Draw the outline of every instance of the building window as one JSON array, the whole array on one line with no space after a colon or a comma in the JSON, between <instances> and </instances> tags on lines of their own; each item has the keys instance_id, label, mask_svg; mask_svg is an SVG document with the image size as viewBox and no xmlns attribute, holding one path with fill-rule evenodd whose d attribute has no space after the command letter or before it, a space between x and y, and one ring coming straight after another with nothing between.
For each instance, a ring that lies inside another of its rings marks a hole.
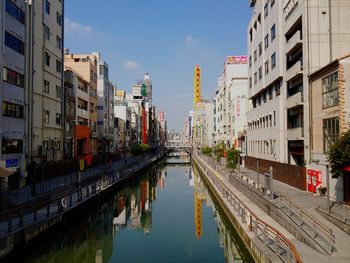
<instances>
[{"instance_id":1,"label":"building window","mask_svg":"<svg viewBox=\"0 0 350 263\"><path fill-rule=\"evenodd\" d=\"M259 70L259 80L263 79L262 78L262 67L260 67Z\"/></svg>"},{"instance_id":2,"label":"building window","mask_svg":"<svg viewBox=\"0 0 350 263\"><path fill-rule=\"evenodd\" d=\"M56 36L56 46L60 51L62 48L62 41L60 37L58 36Z\"/></svg>"},{"instance_id":3,"label":"building window","mask_svg":"<svg viewBox=\"0 0 350 263\"><path fill-rule=\"evenodd\" d=\"M61 73L62 70L62 66L61 61L57 60L56 61L56 71L59 73Z\"/></svg>"},{"instance_id":4,"label":"building window","mask_svg":"<svg viewBox=\"0 0 350 263\"><path fill-rule=\"evenodd\" d=\"M273 53L271 57L271 69L274 69L276 66L276 53Z\"/></svg>"},{"instance_id":5,"label":"building window","mask_svg":"<svg viewBox=\"0 0 350 263\"><path fill-rule=\"evenodd\" d=\"M24 11L23 11L11 1L10 0L6 0L5 4L5 8L6 12L12 16L21 23L24 24L25 24L25 15Z\"/></svg>"},{"instance_id":6,"label":"building window","mask_svg":"<svg viewBox=\"0 0 350 263\"><path fill-rule=\"evenodd\" d=\"M24 42L11 34L9 32L5 31L5 45L10 48L23 55L24 55Z\"/></svg>"},{"instance_id":7,"label":"building window","mask_svg":"<svg viewBox=\"0 0 350 263\"><path fill-rule=\"evenodd\" d=\"M24 86L24 75L21 74L17 72L12 70L5 67L3 67L3 79L4 81L9 83L23 88Z\"/></svg>"},{"instance_id":8,"label":"building window","mask_svg":"<svg viewBox=\"0 0 350 263\"><path fill-rule=\"evenodd\" d=\"M60 150L60 145L61 145L60 141L55 141L54 143L54 147L56 151Z\"/></svg>"},{"instance_id":9,"label":"building window","mask_svg":"<svg viewBox=\"0 0 350 263\"><path fill-rule=\"evenodd\" d=\"M254 62L256 62L257 58L257 50L255 50L254 53Z\"/></svg>"},{"instance_id":10,"label":"building window","mask_svg":"<svg viewBox=\"0 0 350 263\"><path fill-rule=\"evenodd\" d=\"M338 83L338 72L335 72L330 75L322 79L322 83L323 109L328 108L336 106L339 104Z\"/></svg>"},{"instance_id":11,"label":"building window","mask_svg":"<svg viewBox=\"0 0 350 263\"><path fill-rule=\"evenodd\" d=\"M48 14L50 14L50 2L47 0L45 2L45 12Z\"/></svg>"},{"instance_id":12,"label":"building window","mask_svg":"<svg viewBox=\"0 0 350 263\"><path fill-rule=\"evenodd\" d=\"M2 154L15 154L22 153L23 151L23 140L22 140L3 139L2 140Z\"/></svg>"},{"instance_id":13,"label":"building window","mask_svg":"<svg viewBox=\"0 0 350 263\"><path fill-rule=\"evenodd\" d=\"M258 47L259 53L259 58L262 54L262 43L261 41Z\"/></svg>"},{"instance_id":14,"label":"building window","mask_svg":"<svg viewBox=\"0 0 350 263\"><path fill-rule=\"evenodd\" d=\"M50 64L50 58L51 56L47 53L49 52L45 52L45 62L46 66L48 66L49 68Z\"/></svg>"},{"instance_id":15,"label":"building window","mask_svg":"<svg viewBox=\"0 0 350 263\"><path fill-rule=\"evenodd\" d=\"M56 96L57 98L61 98L61 87L56 85Z\"/></svg>"},{"instance_id":16,"label":"building window","mask_svg":"<svg viewBox=\"0 0 350 263\"><path fill-rule=\"evenodd\" d=\"M277 82L275 85L276 96L279 96L280 94L280 82Z\"/></svg>"},{"instance_id":17,"label":"building window","mask_svg":"<svg viewBox=\"0 0 350 263\"><path fill-rule=\"evenodd\" d=\"M44 25L44 39L49 40L50 40L50 34L51 36L50 29L48 26Z\"/></svg>"},{"instance_id":18,"label":"building window","mask_svg":"<svg viewBox=\"0 0 350 263\"><path fill-rule=\"evenodd\" d=\"M269 44L269 38L268 34L267 34L264 39L265 50L268 48Z\"/></svg>"},{"instance_id":19,"label":"building window","mask_svg":"<svg viewBox=\"0 0 350 263\"><path fill-rule=\"evenodd\" d=\"M323 120L324 138L324 153L327 153L329 150L330 146L336 142L338 140L339 136L339 118L337 117L334 118L326 119Z\"/></svg>"},{"instance_id":20,"label":"building window","mask_svg":"<svg viewBox=\"0 0 350 263\"><path fill-rule=\"evenodd\" d=\"M3 101L2 106L2 115L4 116L16 118L23 118L24 116L24 109L23 105L16 104Z\"/></svg>"},{"instance_id":21,"label":"building window","mask_svg":"<svg viewBox=\"0 0 350 263\"><path fill-rule=\"evenodd\" d=\"M61 114L57 113L56 114L56 123L57 125L61 125Z\"/></svg>"},{"instance_id":22,"label":"building window","mask_svg":"<svg viewBox=\"0 0 350 263\"><path fill-rule=\"evenodd\" d=\"M273 98L273 89L271 88L269 88L268 91L269 100L272 100Z\"/></svg>"},{"instance_id":23,"label":"building window","mask_svg":"<svg viewBox=\"0 0 350 263\"><path fill-rule=\"evenodd\" d=\"M265 77L269 72L269 62L268 59L265 63Z\"/></svg>"},{"instance_id":24,"label":"building window","mask_svg":"<svg viewBox=\"0 0 350 263\"><path fill-rule=\"evenodd\" d=\"M274 118L274 126L276 126L276 111L273 112Z\"/></svg>"},{"instance_id":25,"label":"building window","mask_svg":"<svg viewBox=\"0 0 350 263\"><path fill-rule=\"evenodd\" d=\"M257 73L255 71L254 76L254 84L257 84Z\"/></svg>"},{"instance_id":26,"label":"building window","mask_svg":"<svg viewBox=\"0 0 350 263\"><path fill-rule=\"evenodd\" d=\"M251 43L253 39L253 33L252 29L250 29L249 34L249 38Z\"/></svg>"},{"instance_id":27,"label":"building window","mask_svg":"<svg viewBox=\"0 0 350 263\"><path fill-rule=\"evenodd\" d=\"M249 86L251 89L252 85L252 78L250 76L249 81Z\"/></svg>"},{"instance_id":28,"label":"building window","mask_svg":"<svg viewBox=\"0 0 350 263\"><path fill-rule=\"evenodd\" d=\"M264 17L266 18L268 15L268 3L266 3L264 7Z\"/></svg>"},{"instance_id":29,"label":"building window","mask_svg":"<svg viewBox=\"0 0 350 263\"><path fill-rule=\"evenodd\" d=\"M271 6L272 8L275 3L275 0L271 0L271 4L270 4Z\"/></svg>"},{"instance_id":30,"label":"building window","mask_svg":"<svg viewBox=\"0 0 350 263\"><path fill-rule=\"evenodd\" d=\"M252 65L252 57L250 55L249 60L249 67L253 66Z\"/></svg>"},{"instance_id":31,"label":"building window","mask_svg":"<svg viewBox=\"0 0 350 263\"><path fill-rule=\"evenodd\" d=\"M276 32L275 24L274 24L271 29L271 42L274 40L276 35L274 34L276 34L275 30Z\"/></svg>"},{"instance_id":32,"label":"building window","mask_svg":"<svg viewBox=\"0 0 350 263\"><path fill-rule=\"evenodd\" d=\"M44 81L43 92L49 94L49 91L50 85L49 81L45 80Z\"/></svg>"},{"instance_id":33,"label":"building window","mask_svg":"<svg viewBox=\"0 0 350 263\"><path fill-rule=\"evenodd\" d=\"M45 124L49 124L50 112L51 111L44 110L43 113L43 121Z\"/></svg>"},{"instance_id":34,"label":"building window","mask_svg":"<svg viewBox=\"0 0 350 263\"><path fill-rule=\"evenodd\" d=\"M62 24L62 16L58 11L57 13L57 24L61 26Z\"/></svg>"}]
</instances>

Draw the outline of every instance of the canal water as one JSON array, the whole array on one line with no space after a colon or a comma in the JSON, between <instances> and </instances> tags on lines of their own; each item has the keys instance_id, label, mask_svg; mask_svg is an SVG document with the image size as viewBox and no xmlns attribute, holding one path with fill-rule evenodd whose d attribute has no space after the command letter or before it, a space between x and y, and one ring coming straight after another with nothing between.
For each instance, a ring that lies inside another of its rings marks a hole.
<instances>
[{"instance_id":1,"label":"canal water","mask_svg":"<svg viewBox=\"0 0 350 263\"><path fill-rule=\"evenodd\" d=\"M253 262L252 258L235 231L230 225L212 200L208 191L198 173L189 165L165 164L155 166L138 179L128 184L109 198L102 201L98 207L90 208L88 213L66 227L66 230L52 235L49 239L36 246L19 261L27 263L91 263L128 262L216 262Z\"/></svg>"}]
</instances>

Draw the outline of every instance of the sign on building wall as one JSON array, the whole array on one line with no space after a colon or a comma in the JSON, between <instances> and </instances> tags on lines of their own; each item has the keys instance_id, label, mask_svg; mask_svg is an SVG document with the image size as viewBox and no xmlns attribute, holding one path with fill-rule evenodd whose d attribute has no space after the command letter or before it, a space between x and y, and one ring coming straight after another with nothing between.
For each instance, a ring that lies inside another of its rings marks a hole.
<instances>
[{"instance_id":1,"label":"sign on building wall","mask_svg":"<svg viewBox=\"0 0 350 263\"><path fill-rule=\"evenodd\" d=\"M237 97L236 102L236 117L239 118L240 118L241 109L240 98L241 97Z\"/></svg>"},{"instance_id":2,"label":"sign on building wall","mask_svg":"<svg viewBox=\"0 0 350 263\"><path fill-rule=\"evenodd\" d=\"M246 56L227 56L226 59L226 64L230 65L231 64L247 64L248 62L248 57Z\"/></svg>"},{"instance_id":3,"label":"sign on building wall","mask_svg":"<svg viewBox=\"0 0 350 263\"><path fill-rule=\"evenodd\" d=\"M307 181L308 187L308 191L311 192L316 193L316 188L322 184L322 174L321 172L317 170L307 169L307 174L308 178Z\"/></svg>"}]
</instances>

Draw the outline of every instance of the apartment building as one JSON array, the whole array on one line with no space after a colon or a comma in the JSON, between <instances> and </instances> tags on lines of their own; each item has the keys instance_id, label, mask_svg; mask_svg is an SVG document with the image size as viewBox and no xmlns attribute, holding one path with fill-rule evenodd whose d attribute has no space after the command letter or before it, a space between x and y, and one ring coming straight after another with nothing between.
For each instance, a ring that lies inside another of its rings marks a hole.
<instances>
[{"instance_id":1,"label":"apartment building","mask_svg":"<svg viewBox=\"0 0 350 263\"><path fill-rule=\"evenodd\" d=\"M46 161L59 160L63 158L63 139L62 102L63 98L62 88L64 84L63 79L63 50L64 0L54 1L45 0L45 1L28 1L27 24L27 35L28 43L26 50L28 57L27 63L28 105L27 127L28 131L28 161L32 161L41 162Z\"/></svg>"},{"instance_id":2,"label":"apartment building","mask_svg":"<svg viewBox=\"0 0 350 263\"><path fill-rule=\"evenodd\" d=\"M97 93L97 57L93 54L70 54L66 48L64 59L65 66L66 68L74 70L75 73L80 76L78 84L77 97L77 125L84 126L82 135L80 134L84 139L87 134L87 129L89 129L89 152L93 155L98 153L98 143L97 120L97 106L98 102Z\"/></svg>"},{"instance_id":3,"label":"apartment building","mask_svg":"<svg viewBox=\"0 0 350 263\"><path fill-rule=\"evenodd\" d=\"M311 132L310 143L311 141L311 162L308 166L310 177L316 177L309 182L317 182L317 184L327 185L327 173L326 169L327 161L327 153L331 145L338 140L339 136L344 135L350 128L350 53L336 59L332 62L311 74L310 78L311 106L310 110L311 120L310 124ZM350 181L348 172L344 171L344 176L337 179L330 178L330 184L329 188L331 197L341 201L350 202Z\"/></svg>"},{"instance_id":4,"label":"apartment building","mask_svg":"<svg viewBox=\"0 0 350 263\"><path fill-rule=\"evenodd\" d=\"M295 165L302 166L311 162L310 99L309 75L318 69L334 60L338 56L347 52L350 39L350 28L346 26L349 20L347 16L350 10L350 2L345 0L335 1L322 0L318 1L296 0L292 1L253 0L249 1L253 13L248 28L249 80L249 98L251 102L248 114L248 125L247 136L248 156Z\"/></svg>"},{"instance_id":5,"label":"apartment building","mask_svg":"<svg viewBox=\"0 0 350 263\"><path fill-rule=\"evenodd\" d=\"M26 169L25 150L25 139L27 135L25 131L25 65L26 53L25 55L26 37L26 5L24 0L20 0L15 2L8 0L0 1L0 10L2 10L0 21L0 27L3 31L0 35L0 66L2 74L0 80L0 101L1 105L0 124L0 130L1 138L0 143L1 147L0 158L0 166L7 173L1 174L0 191L7 188L8 184L8 175L20 170L21 178L25 176Z\"/></svg>"},{"instance_id":6,"label":"apartment building","mask_svg":"<svg viewBox=\"0 0 350 263\"><path fill-rule=\"evenodd\" d=\"M224 142L229 147L233 146L238 147L238 134L243 131L247 124L246 119L248 87L247 66L248 61L246 56L228 56L225 60L222 74L218 81L218 86L213 103L213 111L215 114L213 118L215 123L213 131L215 140L215 142Z\"/></svg>"},{"instance_id":7,"label":"apartment building","mask_svg":"<svg viewBox=\"0 0 350 263\"><path fill-rule=\"evenodd\" d=\"M108 65L102 58L101 53L93 53L97 60L97 95L98 99L97 108L97 125L99 140L99 148L104 152L108 152L112 151L113 144L114 138L114 123L113 125L114 117L113 105L114 101L114 88L113 84L109 80L109 70Z\"/></svg>"},{"instance_id":8,"label":"apartment building","mask_svg":"<svg viewBox=\"0 0 350 263\"><path fill-rule=\"evenodd\" d=\"M77 109L76 108L76 102L77 98L76 96L78 83L77 76L73 70L65 69L64 74L64 93L63 97L64 97L63 103L64 103L63 109L64 109L63 115L64 135L64 159L71 159L76 156L75 152L75 148L76 144L75 137L77 119L76 114Z\"/></svg>"}]
</instances>

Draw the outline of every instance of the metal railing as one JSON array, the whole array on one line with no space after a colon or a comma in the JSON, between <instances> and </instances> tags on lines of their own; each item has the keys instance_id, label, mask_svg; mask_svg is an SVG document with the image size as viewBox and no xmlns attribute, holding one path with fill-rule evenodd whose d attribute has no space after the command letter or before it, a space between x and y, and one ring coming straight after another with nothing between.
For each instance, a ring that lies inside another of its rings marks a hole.
<instances>
[{"instance_id":1,"label":"metal railing","mask_svg":"<svg viewBox=\"0 0 350 263\"><path fill-rule=\"evenodd\" d=\"M317 209L333 218L338 220L350 226L350 206L344 202L336 200L330 197L329 204L327 198L318 195L317 200Z\"/></svg>"},{"instance_id":2,"label":"metal railing","mask_svg":"<svg viewBox=\"0 0 350 263\"><path fill-rule=\"evenodd\" d=\"M197 154L194 159L202 171L212 183L218 191L220 191L223 198L225 198L236 213L241 219L243 224L247 224L249 230L253 232L257 238L265 244L273 253L279 257L282 262L295 262L299 263L303 262L293 243L288 239L279 231L262 220L238 198L228 186L223 181L213 168L205 164Z\"/></svg>"},{"instance_id":3,"label":"metal railing","mask_svg":"<svg viewBox=\"0 0 350 263\"><path fill-rule=\"evenodd\" d=\"M331 254L336 251L335 244L335 237L332 230L317 220L311 215L280 192L276 191L272 193L268 191L266 187L262 187L263 182L259 182L259 189L256 181L248 177L234 173L230 173L224 168L218 168L221 167L217 165L208 157L207 163L222 174L226 175L229 181L252 200L261 208L266 211L268 210L267 205L269 202L278 208L287 216L288 220L293 221L296 226L323 250L329 254Z\"/></svg>"},{"instance_id":4,"label":"metal railing","mask_svg":"<svg viewBox=\"0 0 350 263\"><path fill-rule=\"evenodd\" d=\"M79 185L73 183L63 191L58 191L42 197L9 210L0 213L0 239L8 236L26 227L50 220L54 220L61 217L63 213L80 204L121 180L130 175L161 157L161 154L155 154L150 157L130 158L126 164L117 171L112 169L101 174L100 173L93 177L89 177Z\"/></svg>"}]
</instances>

